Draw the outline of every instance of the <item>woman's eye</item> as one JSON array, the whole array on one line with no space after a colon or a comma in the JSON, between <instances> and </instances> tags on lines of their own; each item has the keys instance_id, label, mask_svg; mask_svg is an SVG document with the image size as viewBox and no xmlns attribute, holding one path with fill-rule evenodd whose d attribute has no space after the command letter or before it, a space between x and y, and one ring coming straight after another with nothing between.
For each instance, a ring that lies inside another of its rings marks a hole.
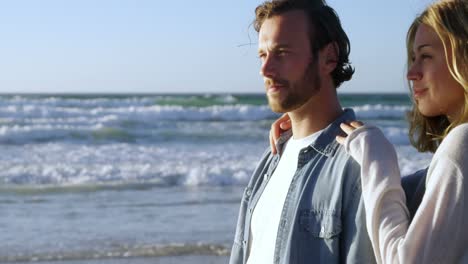
<instances>
[{"instance_id":1,"label":"woman's eye","mask_svg":"<svg viewBox=\"0 0 468 264\"><path fill-rule=\"evenodd\" d=\"M421 60L422 59L424 60L429 59L433 57L427 54L422 54L421 56Z\"/></svg>"}]
</instances>

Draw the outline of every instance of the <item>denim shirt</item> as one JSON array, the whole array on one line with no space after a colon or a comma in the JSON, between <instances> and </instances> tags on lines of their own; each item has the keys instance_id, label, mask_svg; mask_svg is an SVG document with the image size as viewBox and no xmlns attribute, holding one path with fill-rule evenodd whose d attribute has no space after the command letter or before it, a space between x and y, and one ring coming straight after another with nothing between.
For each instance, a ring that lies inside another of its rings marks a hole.
<instances>
[{"instance_id":1,"label":"denim shirt","mask_svg":"<svg viewBox=\"0 0 468 264\"><path fill-rule=\"evenodd\" d=\"M300 151L298 160L297 169L290 185L281 214L277 235L274 256L274 264L295 263L375 263L372 247L367 233L364 207L361 197L360 166L345 151L344 147L337 143L335 137L342 132L339 126L342 122L355 120L354 112L347 108L340 117L323 130L315 142ZM253 211L263 191L280 160L280 154L272 155L270 150L267 150L258 164L248 185L243 194L234 242L230 259L230 264L241 264L246 263L248 256L250 225ZM284 133L278 141L278 153L281 153L283 145L291 137L291 133Z\"/></svg>"}]
</instances>

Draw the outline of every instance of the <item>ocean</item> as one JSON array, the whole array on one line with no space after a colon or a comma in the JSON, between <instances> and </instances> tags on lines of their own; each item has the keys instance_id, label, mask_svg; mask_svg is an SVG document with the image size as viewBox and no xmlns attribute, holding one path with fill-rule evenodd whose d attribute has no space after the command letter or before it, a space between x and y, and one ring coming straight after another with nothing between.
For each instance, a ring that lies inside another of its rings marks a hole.
<instances>
[{"instance_id":1,"label":"ocean","mask_svg":"<svg viewBox=\"0 0 468 264\"><path fill-rule=\"evenodd\" d=\"M242 191L261 155L268 146L268 133L271 123L278 115L270 111L264 95L237 94L159 95L0 95L0 234L0 263L24 263L41 261L45 263L226 263L232 242ZM428 165L432 155L419 153L409 144L405 114L410 108L410 97L405 94L342 94L340 98L344 107L352 107L360 120L380 126L397 149L402 175L408 174Z\"/></svg>"}]
</instances>

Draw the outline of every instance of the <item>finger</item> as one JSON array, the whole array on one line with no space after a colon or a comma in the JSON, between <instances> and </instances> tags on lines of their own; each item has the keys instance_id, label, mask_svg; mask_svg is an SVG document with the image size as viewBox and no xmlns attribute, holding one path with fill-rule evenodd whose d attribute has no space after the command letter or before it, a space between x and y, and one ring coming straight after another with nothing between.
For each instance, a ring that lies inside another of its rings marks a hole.
<instances>
[{"instance_id":1,"label":"finger","mask_svg":"<svg viewBox=\"0 0 468 264\"><path fill-rule=\"evenodd\" d=\"M272 137L273 135L273 140L276 142L279 138L280 137L282 128L280 127L282 122L289 120L289 116L287 114L283 114L279 119L272 123L271 128L272 133L273 131Z\"/></svg>"},{"instance_id":2,"label":"finger","mask_svg":"<svg viewBox=\"0 0 468 264\"><path fill-rule=\"evenodd\" d=\"M277 120L281 120L281 122L283 122L290 119L288 114L286 113L285 113Z\"/></svg>"},{"instance_id":3,"label":"finger","mask_svg":"<svg viewBox=\"0 0 468 264\"><path fill-rule=\"evenodd\" d=\"M279 126L278 120L277 120L273 123L272 123L270 131L271 131L271 136L273 141L276 142L280 136L281 132L281 130Z\"/></svg>"},{"instance_id":4,"label":"finger","mask_svg":"<svg viewBox=\"0 0 468 264\"><path fill-rule=\"evenodd\" d=\"M282 130L287 130L291 127L290 120L289 116L285 113L279 119L272 123L269 136L271 149L273 154L277 154L276 143L280 137ZM286 122L287 123L283 125L284 127L285 128L280 127Z\"/></svg>"},{"instance_id":5,"label":"finger","mask_svg":"<svg viewBox=\"0 0 468 264\"><path fill-rule=\"evenodd\" d=\"M290 129L292 125L291 124L291 120L287 120L281 123L280 124L280 128L283 130L288 130Z\"/></svg>"},{"instance_id":6,"label":"finger","mask_svg":"<svg viewBox=\"0 0 468 264\"><path fill-rule=\"evenodd\" d=\"M363 122L356 120L357 121L353 121L349 124L353 127L356 128L362 127L364 125Z\"/></svg>"},{"instance_id":7,"label":"finger","mask_svg":"<svg viewBox=\"0 0 468 264\"><path fill-rule=\"evenodd\" d=\"M336 136L336 140L339 144L344 145L346 137L340 136Z\"/></svg>"},{"instance_id":8,"label":"finger","mask_svg":"<svg viewBox=\"0 0 468 264\"><path fill-rule=\"evenodd\" d=\"M275 155L277 151L276 150L276 143L272 134L273 132L271 129L270 131L269 137L270 141L270 145L272 154Z\"/></svg>"},{"instance_id":9,"label":"finger","mask_svg":"<svg viewBox=\"0 0 468 264\"><path fill-rule=\"evenodd\" d=\"M355 128L345 123L342 123L340 126L343 131L348 135L354 130L355 130Z\"/></svg>"},{"instance_id":10,"label":"finger","mask_svg":"<svg viewBox=\"0 0 468 264\"><path fill-rule=\"evenodd\" d=\"M291 128L291 123L289 115L286 113L285 113L277 120L279 123L281 129L283 130L287 130Z\"/></svg>"}]
</instances>

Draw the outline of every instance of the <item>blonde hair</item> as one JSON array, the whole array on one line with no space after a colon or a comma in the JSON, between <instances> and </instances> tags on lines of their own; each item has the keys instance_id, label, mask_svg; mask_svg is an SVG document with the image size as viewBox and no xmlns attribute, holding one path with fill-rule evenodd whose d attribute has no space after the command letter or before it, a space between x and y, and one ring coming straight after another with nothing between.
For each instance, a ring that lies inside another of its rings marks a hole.
<instances>
[{"instance_id":1,"label":"blonde hair","mask_svg":"<svg viewBox=\"0 0 468 264\"><path fill-rule=\"evenodd\" d=\"M445 136L449 133L451 129L462 123L468 122L468 0L441 0L429 6L420 16L414 20L407 33L407 44L408 68L411 67L414 41L417 29L422 24L429 26L434 30L442 41L444 47L447 64L451 75L463 87L464 91L465 102L459 118L455 120L449 121L445 115L432 117L422 116L414 102L412 111L408 115L410 126L409 134L412 145L422 152L428 151L435 152L437 148Z\"/></svg>"}]
</instances>

